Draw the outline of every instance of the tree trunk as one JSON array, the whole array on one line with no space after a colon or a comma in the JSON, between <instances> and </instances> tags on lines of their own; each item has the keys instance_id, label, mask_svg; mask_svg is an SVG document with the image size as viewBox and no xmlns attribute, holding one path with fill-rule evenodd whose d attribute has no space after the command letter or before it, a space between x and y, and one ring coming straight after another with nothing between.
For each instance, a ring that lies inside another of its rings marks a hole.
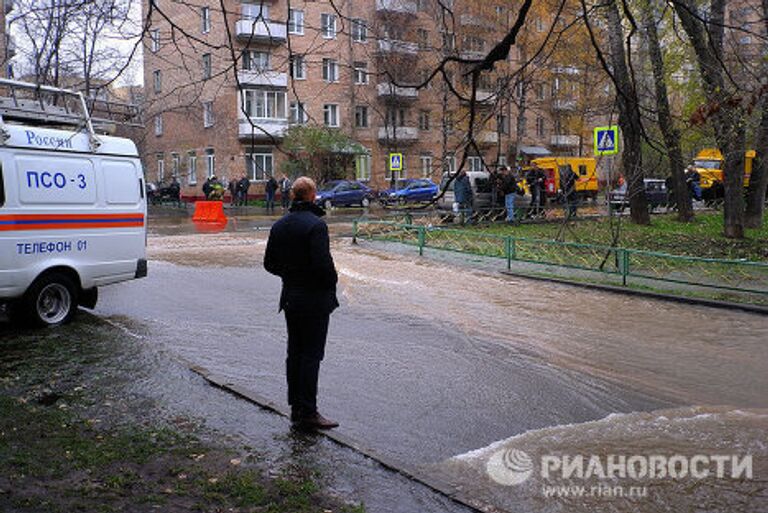
<instances>
[{"instance_id":1,"label":"tree trunk","mask_svg":"<svg viewBox=\"0 0 768 513\"><path fill-rule=\"evenodd\" d=\"M650 224L650 218L644 186L644 174L642 163L641 143L642 127L637 94L629 71L624 44L624 33L616 0L609 0L606 4L611 64L615 83L617 90L617 100L619 112L619 125L621 129L624 146L622 157L622 171L627 184L627 192L629 196L630 214L631 219L634 223L645 225Z\"/></svg>"},{"instance_id":2,"label":"tree trunk","mask_svg":"<svg viewBox=\"0 0 768 513\"><path fill-rule=\"evenodd\" d=\"M653 0L641 1L643 13L643 25L647 36L649 55L653 72L658 124L663 136L670 164L670 175L673 179L675 190L675 198L678 209L678 220L686 222L693 219L693 211L688 200L688 194L684 173L685 164L680 146L680 134L672 119L664 71L663 57L659 42L656 21L654 14L655 7L661 7L651 3Z\"/></svg>"},{"instance_id":3,"label":"tree trunk","mask_svg":"<svg viewBox=\"0 0 768 513\"><path fill-rule=\"evenodd\" d=\"M745 141L745 129L742 122L745 115L743 107L729 95L726 86L723 67L723 36L725 0L712 0L707 25L701 20L705 19L698 14L698 8L689 0L677 0L673 4L683 27L688 36L696 55L705 93L712 115L716 141L724 157L724 236L731 238L744 238L744 211L743 184Z\"/></svg>"},{"instance_id":4,"label":"tree trunk","mask_svg":"<svg viewBox=\"0 0 768 513\"><path fill-rule=\"evenodd\" d=\"M745 226L751 228L762 228L764 213L766 194L768 187L768 98L763 90L763 96L760 101L761 109L761 120L755 140L756 157L753 162L752 172L746 198ZM766 29L768 29L768 0L762 0L763 19ZM768 43L764 43L764 47L768 47Z\"/></svg>"}]
</instances>

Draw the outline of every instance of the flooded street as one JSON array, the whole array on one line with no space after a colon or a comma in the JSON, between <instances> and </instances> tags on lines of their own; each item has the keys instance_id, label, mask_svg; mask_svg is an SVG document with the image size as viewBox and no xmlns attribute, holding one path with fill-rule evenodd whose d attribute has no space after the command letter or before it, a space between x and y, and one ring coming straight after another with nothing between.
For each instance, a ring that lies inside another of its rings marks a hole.
<instances>
[{"instance_id":1,"label":"flooded street","mask_svg":"<svg viewBox=\"0 0 768 513\"><path fill-rule=\"evenodd\" d=\"M466 263L439 262L336 239L333 249L340 277L341 308L332 316L326 359L321 370L320 410L341 422L339 431L382 453L455 484L482 503L513 511L682 511L700 505L702 511L757 511L766 509L768 406L768 320L758 315L643 299L509 277L467 268ZM260 267L267 231L252 229L244 232L170 236L156 235L149 238L150 278L103 289L97 313L127 332L138 332L160 348L230 379L280 404L285 404L284 364L285 332L284 318L276 312L280 282ZM542 454L753 454L754 480L677 480L653 482L646 499L566 498L543 497L541 479L533 478L519 486L502 486L490 479L485 467L493 453L512 446L535 458ZM224 424L237 427L239 419L229 418Z\"/></svg>"}]
</instances>

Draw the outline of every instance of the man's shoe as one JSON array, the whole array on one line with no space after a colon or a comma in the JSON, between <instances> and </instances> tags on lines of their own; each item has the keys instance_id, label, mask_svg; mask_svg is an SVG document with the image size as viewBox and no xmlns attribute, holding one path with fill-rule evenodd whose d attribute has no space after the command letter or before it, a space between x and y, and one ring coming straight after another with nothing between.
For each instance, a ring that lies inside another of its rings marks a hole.
<instances>
[{"instance_id":1,"label":"man's shoe","mask_svg":"<svg viewBox=\"0 0 768 513\"><path fill-rule=\"evenodd\" d=\"M331 429L339 426L339 423L326 418L316 412L316 413L301 418L298 422L299 426L306 429L316 429L320 430Z\"/></svg>"}]
</instances>

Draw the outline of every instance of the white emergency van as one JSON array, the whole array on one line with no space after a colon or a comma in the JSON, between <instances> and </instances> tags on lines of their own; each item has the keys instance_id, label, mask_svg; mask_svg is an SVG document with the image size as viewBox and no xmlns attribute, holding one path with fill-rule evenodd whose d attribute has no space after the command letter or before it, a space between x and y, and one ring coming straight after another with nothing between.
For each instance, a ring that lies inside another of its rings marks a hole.
<instances>
[{"instance_id":1,"label":"white emergency van","mask_svg":"<svg viewBox=\"0 0 768 513\"><path fill-rule=\"evenodd\" d=\"M82 110L80 127L61 128L61 120L68 117L42 116L41 121L58 121L59 128L50 128L51 123L35 123L29 102L0 98L0 240L0 300L13 317L19 317L38 325L56 325L69 321L80 305L91 308L97 303L97 287L146 276L146 203L143 173L136 146L131 140L95 134L84 98L79 95ZM0 85L22 86L27 85L0 79ZM59 93L79 94L48 88Z\"/></svg>"}]
</instances>

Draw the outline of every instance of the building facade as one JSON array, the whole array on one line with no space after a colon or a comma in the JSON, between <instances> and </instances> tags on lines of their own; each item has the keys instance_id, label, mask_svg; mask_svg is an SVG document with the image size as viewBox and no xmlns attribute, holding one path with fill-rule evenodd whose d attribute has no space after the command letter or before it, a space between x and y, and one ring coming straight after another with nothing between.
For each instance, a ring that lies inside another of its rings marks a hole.
<instances>
[{"instance_id":1,"label":"building facade","mask_svg":"<svg viewBox=\"0 0 768 513\"><path fill-rule=\"evenodd\" d=\"M467 171L512 164L524 148L547 148L559 154L581 154L589 143L586 124L562 123L562 116L576 112L580 89L563 85L584 76L576 64L533 72L530 63L525 80L519 70L528 57L517 49L472 83L471 60L481 59L504 37L517 12L509 2L412 0L291 1L291 9L278 0L249 1L225 0L223 12L218 1L195 6L172 2L153 9L144 45L145 113L146 130L144 158L148 181L166 181L177 176L186 196L200 196L202 183L211 174L231 180L246 174L256 186L251 189L258 194L269 175L280 175L289 156L281 145L290 126L305 125L341 131L363 147L346 173L377 188L388 186L392 179L426 177L439 181L443 172L455 170L464 159ZM391 172L388 165L390 153L403 154L403 171ZM548 22L536 20L533 30L543 36Z\"/></svg>"}]
</instances>

